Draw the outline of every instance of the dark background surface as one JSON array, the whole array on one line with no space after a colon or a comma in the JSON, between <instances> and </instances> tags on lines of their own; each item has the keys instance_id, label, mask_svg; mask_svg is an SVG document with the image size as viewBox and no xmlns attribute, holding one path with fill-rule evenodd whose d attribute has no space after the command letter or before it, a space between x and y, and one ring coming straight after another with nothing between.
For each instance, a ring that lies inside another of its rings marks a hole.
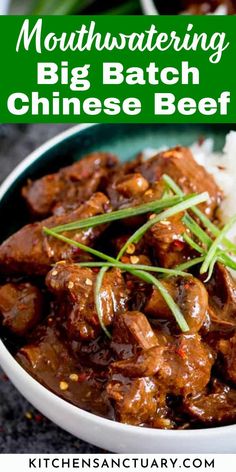
<instances>
[{"instance_id":1,"label":"dark background surface","mask_svg":"<svg viewBox=\"0 0 236 472\"><path fill-rule=\"evenodd\" d=\"M0 453L91 453L102 452L101 450L89 445L65 432L56 426L44 417L29 404L14 387L0 369ZM69 128L72 125L45 125L0 125L0 184L15 167L18 163L32 151L47 140L62 131Z\"/></svg>"}]
</instances>

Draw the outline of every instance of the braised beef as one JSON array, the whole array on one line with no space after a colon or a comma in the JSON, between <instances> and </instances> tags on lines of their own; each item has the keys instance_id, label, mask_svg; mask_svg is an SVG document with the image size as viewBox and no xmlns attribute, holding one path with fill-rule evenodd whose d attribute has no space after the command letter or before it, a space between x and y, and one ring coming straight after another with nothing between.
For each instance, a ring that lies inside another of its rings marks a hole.
<instances>
[{"instance_id":1,"label":"braised beef","mask_svg":"<svg viewBox=\"0 0 236 472\"><path fill-rule=\"evenodd\" d=\"M215 426L227 424L236 421L236 391L231 389L229 386L218 381L214 381L212 388L207 389L210 390L191 397L187 397L184 401L184 408L191 418L199 422L199 421L209 426L215 425Z\"/></svg>"},{"instance_id":2,"label":"braised beef","mask_svg":"<svg viewBox=\"0 0 236 472\"><path fill-rule=\"evenodd\" d=\"M154 379L147 377L132 379L120 378L114 379L107 384L107 391L108 395L113 401L115 405L116 417L120 422L136 425L150 424L155 418L158 406L158 386Z\"/></svg>"},{"instance_id":3,"label":"braised beef","mask_svg":"<svg viewBox=\"0 0 236 472\"><path fill-rule=\"evenodd\" d=\"M136 353L139 348L144 349L148 349L154 346L158 345L159 341L147 318L143 313L136 311L129 311L131 312L126 312L115 317L113 328L112 347L117 354L119 358L123 358L130 357L130 355Z\"/></svg>"},{"instance_id":4,"label":"braised beef","mask_svg":"<svg viewBox=\"0 0 236 472\"><path fill-rule=\"evenodd\" d=\"M156 376L166 387L167 393L185 396L202 390L210 380L211 370L214 360L214 356L210 349L203 343L198 335L181 335L168 342L163 346L156 346L142 352L133 357L120 361L115 362L111 366L112 371L121 373L128 377Z\"/></svg>"},{"instance_id":5,"label":"braised beef","mask_svg":"<svg viewBox=\"0 0 236 472\"><path fill-rule=\"evenodd\" d=\"M224 266L220 264L216 264L214 272L210 280L206 285L207 290L209 295L209 304L210 310L209 312L212 322L217 323L221 325L230 326L236 326L236 283L229 272Z\"/></svg>"},{"instance_id":6,"label":"braised beef","mask_svg":"<svg viewBox=\"0 0 236 472\"><path fill-rule=\"evenodd\" d=\"M94 216L105 213L110 210L109 201L105 195L101 193L95 193L88 201L76 209L61 216L53 216L41 222L30 224L24 227L7 239L0 247L0 268L1 272L8 273L21 272L34 275L37 274L46 274L52 264L62 260L79 261L84 259L85 253L73 245L73 247L64 242L47 235L43 231L44 226L50 228L80 219L88 218ZM63 235L73 239L85 245L91 245L105 229L104 224L93 228L87 229L81 231L63 232Z\"/></svg>"},{"instance_id":7,"label":"braised beef","mask_svg":"<svg viewBox=\"0 0 236 472\"><path fill-rule=\"evenodd\" d=\"M198 332L203 324L205 319L208 307L208 295L203 283L194 277L172 277L162 282L163 285L171 295L175 302L180 307L191 332ZM165 319L173 321L173 316L165 301L158 290L154 287L144 309L147 314L152 317L155 318Z\"/></svg>"},{"instance_id":8,"label":"braised beef","mask_svg":"<svg viewBox=\"0 0 236 472\"><path fill-rule=\"evenodd\" d=\"M48 216L60 207L71 208L77 208L79 204L86 202L98 189L105 174L117 164L117 158L113 154L102 152L96 152L86 156L82 159L68 167L63 168L58 172L41 178L35 181L28 181L27 185L23 188L22 193L32 213L37 217L42 218Z\"/></svg>"},{"instance_id":9,"label":"braised beef","mask_svg":"<svg viewBox=\"0 0 236 472\"><path fill-rule=\"evenodd\" d=\"M8 283L0 287L0 318L2 318L2 324L14 334L20 336L24 336L31 331L33 327L35 327L42 317L43 307L43 296L38 288L29 283Z\"/></svg>"},{"instance_id":10,"label":"braised beef","mask_svg":"<svg viewBox=\"0 0 236 472\"><path fill-rule=\"evenodd\" d=\"M74 264L68 264L65 262L56 264L53 269L49 272L46 279L46 283L49 289L60 299L66 298L68 301L66 317L69 336L73 339L90 339L95 337L100 332L101 328L94 301L94 288L96 280L96 275L91 269ZM109 326L112 322L115 315L121 313L125 310L127 299L126 288L120 270L113 269L104 275L101 291L101 304L103 315L103 322L105 326Z\"/></svg>"},{"instance_id":11,"label":"braised beef","mask_svg":"<svg viewBox=\"0 0 236 472\"><path fill-rule=\"evenodd\" d=\"M228 379L234 383L235 385L236 383L236 333L233 337L228 340L222 338L219 342L219 347L220 351L223 355L224 359L224 365L226 369Z\"/></svg>"},{"instance_id":12,"label":"braised beef","mask_svg":"<svg viewBox=\"0 0 236 472\"><path fill-rule=\"evenodd\" d=\"M0 322L2 335L15 348L17 361L35 378L46 387L64 399L86 410L127 424L166 429L181 429L230 424L236 420L236 282L225 267L217 263L208 282L200 273L200 264L186 269L190 274L174 276L166 271L199 256L187 243L184 234L188 231L182 220L184 213L180 212L155 224L139 239L128 245L120 261L131 266L121 267L116 260L119 252L131 235L144 223L152 220L154 212L123 219L78 230L60 230L58 234L104 253L102 258L65 241L45 233L44 227L54 227L161 199L165 201L171 194L162 177L166 173L179 185L185 194L209 192L209 200L199 207L220 227L218 210L223 196L212 176L196 162L188 148L176 147L148 159L140 153L132 162L122 164L110 153L93 153L82 160L55 173L26 184L22 192L28 204L30 222L35 215L40 221L25 226L0 246ZM104 274L99 294L96 284L103 258L113 261ZM169 298L166 302L153 280L148 280L148 272L159 279ZM182 326L169 301L175 302L189 329ZM141 276L137 265L144 265L145 281ZM156 267L165 269L165 273L155 272Z\"/></svg>"},{"instance_id":13,"label":"braised beef","mask_svg":"<svg viewBox=\"0 0 236 472\"><path fill-rule=\"evenodd\" d=\"M159 265L168 268L174 267L182 263L188 259L192 252L188 244L184 240L183 236L186 232L186 228L182 221L183 214L181 213L172 217L167 220L161 221L152 226L145 236L145 241L153 253Z\"/></svg>"},{"instance_id":14,"label":"braised beef","mask_svg":"<svg viewBox=\"0 0 236 472\"><path fill-rule=\"evenodd\" d=\"M188 148L181 147L177 147L166 151L162 152L147 160L137 167L136 171L141 173L150 183L160 181L161 177L165 174L169 175L181 188L185 194L192 193L200 193L207 190L209 194L209 198L207 202L198 206L210 217L213 216L216 209L220 203L222 198L222 192L215 182L213 178L206 170L203 166L201 166L195 161L191 152Z\"/></svg>"}]
</instances>

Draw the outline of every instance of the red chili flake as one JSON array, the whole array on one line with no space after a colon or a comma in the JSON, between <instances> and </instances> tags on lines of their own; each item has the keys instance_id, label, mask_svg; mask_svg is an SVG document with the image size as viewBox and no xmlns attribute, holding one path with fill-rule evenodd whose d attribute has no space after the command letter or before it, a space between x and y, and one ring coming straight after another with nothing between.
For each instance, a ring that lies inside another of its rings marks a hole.
<instances>
[{"instance_id":1,"label":"red chili flake","mask_svg":"<svg viewBox=\"0 0 236 472\"><path fill-rule=\"evenodd\" d=\"M183 359L186 359L187 355L183 348L182 347L178 347L180 348L176 349L176 353Z\"/></svg>"},{"instance_id":2,"label":"red chili flake","mask_svg":"<svg viewBox=\"0 0 236 472\"><path fill-rule=\"evenodd\" d=\"M92 271L95 273L99 273L100 269L95 267L91 269L93 270Z\"/></svg>"},{"instance_id":3,"label":"red chili flake","mask_svg":"<svg viewBox=\"0 0 236 472\"><path fill-rule=\"evenodd\" d=\"M128 289L129 289L133 288L134 284L133 283L131 280L128 280L126 284Z\"/></svg>"},{"instance_id":4,"label":"red chili flake","mask_svg":"<svg viewBox=\"0 0 236 472\"><path fill-rule=\"evenodd\" d=\"M78 382L82 382L88 380L90 380L88 379L92 376L91 375L90 373L84 373L86 372L79 374L78 375Z\"/></svg>"},{"instance_id":5,"label":"red chili flake","mask_svg":"<svg viewBox=\"0 0 236 472\"><path fill-rule=\"evenodd\" d=\"M130 261L129 257L125 256L124 255L121 259L121 262L124 263L130 263Z\"/></svg>"},{"instance_id":6,"label":"red chili flake","mask_svg":"<svg viewBox=\"0 0 236 472\"><path fill-rule=\"evenodd\" d=\"M189 283L185 283L184 286L184 287L187 291L190 287L190 284Z\"/></svg>"},{"instance_id":7,"label":"red chili flake","mask_svg":"<svg viewBox=\"0 0 236 472\"><path fill-rule=\"evenodd\" d=\"M182 251L184 248L185 247L185 243L184 242L179 240L175 240L174 242L173 240L173 244L174 248L180 251Z\"/></svg>"},{"instance_id":8,"label":"red chili flake","mask_svg":"<svg viewBox=\"0 0 236 472\"><path fill-rule=\"evenodd\" d=\"M40 423L43 421L44 417L40 414L35 414L34 418L35 422Z\"/></svg>"}]
</instances>

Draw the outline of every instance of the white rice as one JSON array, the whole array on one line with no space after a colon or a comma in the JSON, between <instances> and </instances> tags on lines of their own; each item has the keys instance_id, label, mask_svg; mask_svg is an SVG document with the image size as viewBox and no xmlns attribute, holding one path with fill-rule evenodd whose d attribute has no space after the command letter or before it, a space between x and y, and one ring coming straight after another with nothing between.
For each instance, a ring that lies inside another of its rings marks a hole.
<instances>
[{"instance_id":1,"label":"white rice","mask_svg":"<svg viewBox=\"0 0 236 472\"><path fill-rule=\"evenodd\" d=\"M236 214L236 201L235 197L236 183L236 131L231 131L227 134L224 147L222 151L217 153L213 151L214 143L212 139L207 139L201 144L195 143L191 146L191 150L196 161L207 169L207 171L213 175L216 182L223 191L224 193L224 198L221 207L221 218L225 224L230 218ZM234 226L228 236L236 242L236 229Z\"/></svg>"}]
</instances>

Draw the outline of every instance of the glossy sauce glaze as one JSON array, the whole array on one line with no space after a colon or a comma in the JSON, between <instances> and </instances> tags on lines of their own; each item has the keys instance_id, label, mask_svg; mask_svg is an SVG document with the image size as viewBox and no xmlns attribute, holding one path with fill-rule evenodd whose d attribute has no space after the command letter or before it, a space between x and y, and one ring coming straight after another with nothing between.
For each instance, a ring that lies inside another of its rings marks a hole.
<instances>
[{"instance_id":1,"label":"glossy sauce glaze","mask_svg":"<svg viewBox=\"0 0 236 472\"><path fill-rule=\"evenodd\" d=\"M179 275L162 278L156 273L164 288L175 302L188 325L188 331L182 332L170 309L157 287L118 267L110 267L104 275L100 291L102 323L97 310L95 289L100 268L85 265L97 261L93 255L45 233L43 227L52 228L76 221L107 214L120 209L131 208L163 198L166 189L162 174L168 174L180 187L185 194L209 191L209 199L198 207L214 223L223 195L212 177L196 162L188 149L179 147L161 153L147 160L140 153L134 161L122 164L111 153L95 153L56 173L26 184L22 191L29 213L29 224L18 231L0 246L0 316L2 336L20 364L38 381L64 399L87 411L128 424L167 429L180 429L216 426L234 423L236 416L236 334L236 284L225 266L217 262L209 281L199 274L199 265L189 269L190 276ZM152 225L139 242L130 244L121 258L122 264L141 265L171 269L198 256L184 238L187 229L183 220L186 212L179 212L172 217ZM62 230L62 235L115 258L126 241L142 224L153 218L153 214L149 213L82 229ZM108 338L103 328L111 334Z\"/></svg>"}]
</instances>

